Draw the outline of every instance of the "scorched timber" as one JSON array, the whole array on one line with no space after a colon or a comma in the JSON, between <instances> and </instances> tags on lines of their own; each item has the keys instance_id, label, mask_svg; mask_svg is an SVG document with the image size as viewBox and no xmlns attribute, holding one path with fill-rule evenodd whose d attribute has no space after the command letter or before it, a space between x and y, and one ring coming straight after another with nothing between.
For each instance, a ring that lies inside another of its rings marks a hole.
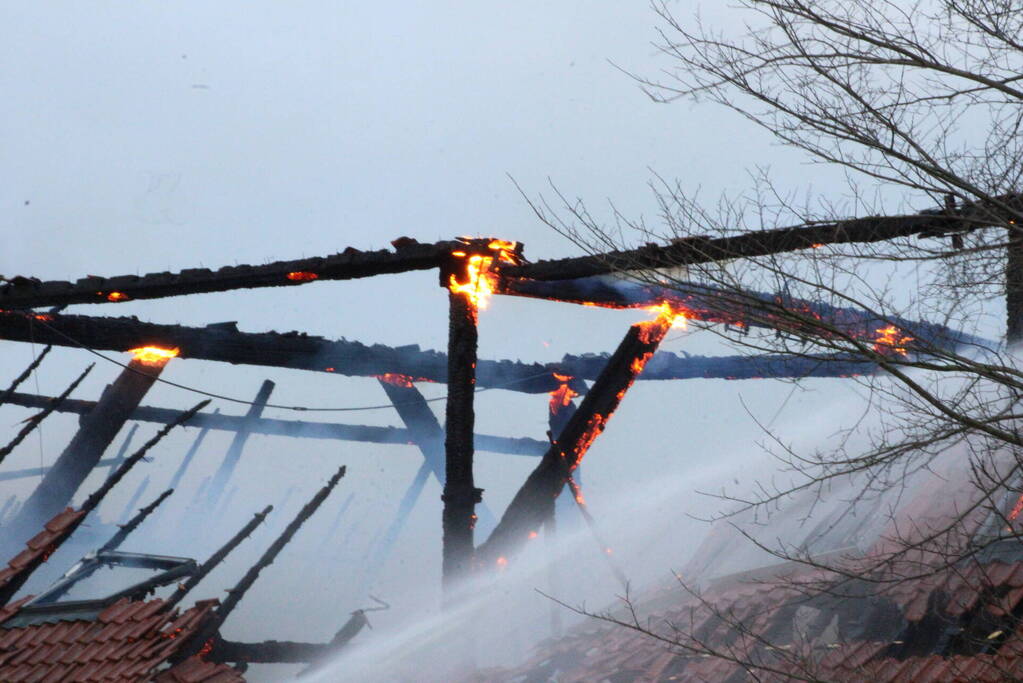
<instances>
[{"instance_id":1,"label":"scorched timber","mask_svg":"<svg viewBox=\"0 0 1023 683\"><path fill-rule=\"evenodd\" d=\"M660 286L606 277L594 277L571 280L534 281L526 280L503 280L499 292L504 294L586 305L621 309L655 307L666 302L690 319L711 323L767 328L809 336L825 336L833 330L839 330L857 338L875 340L879 329L892 325L914 339L910 347L948 349L964 345L995 349L998 344L941 325L891 316L882 316L866 309L834 306L823 302L813 302L783 295L681 282Z\"/></svg>"},{"instance_id":2,"label":"scorched timber","mask_svg":"<svg viewBox=\"0 0 1023 683\"><path fill-rule=\"evenodd\" d=\"M46 320L37 320L34 316L8 311L0 315L0 339L118 351L149 345L180 349L180 357L242 364L310 370L353 376L377 377L390 373L406 375L418 381L446 382L448 375L447 354L435 351L423 351L416 345L395 348L344 340L333 341L299 332L281 333L243 333L228 324L212 325L200 328L150 323L127 317L108 318L73 315L46 315ZM483 361L476 367L476 387L502 388L530 393L547 393L561 385L542 364L511 361Z\"/></svg>"},{"instance_id":3,"label":"scorched timber","mask_svg":"<svg viewBox=\"0 0 1023 683\"><path fill-rule=\"evenodd\" d=\"M215 271L203 268L189 269L176 273L154 273L141 276L127 275L106 278L89 276L73 283L65 281L41 281L23 277L15 278L0 288L0 308L22 308L74 304L115 302L262 287L296 286L316 280L346 280L378 275L436 268L447 258L452 250L464 248L463 242L445 241L432 244L421 244L412 240L396 240L396 250L362 251L352 248L331 256L278 262L257 266L247 265L223 267Z\"/></svg>"},{"instance_id":4,"label":"scorched timber","mask_svg":"<svg viewBox=\"0 0 1023 683\"><path fill-rule=\"evenodd\" d=\"M403 428L287 420L261 417L246 425L246 417L214 413L198 413L189 422L190 427L228 431L235 431L246 428L257 434L294 437L341 440L388 444L414 445L415 440L409 430ZM497 453L528 456L541 456L547 450L548 442L525 437L518 438L476 434L474 438L477 449ZM130 419L134 420L167 424L180 415L180 411L166 408L140 406L131 414ZM55 398L15 392L10 398L9 404L32 408L46 408ZM89 413L95 406L96 402L74 399L64 399L54 410L58 412L65 412L83 415Z\"/></svg>"},{"instance_id":5,"label":"scorched timber","mask_svg":"<svg viewBox=\"0 0 1023 683\"><path fill-rule=\"evenodd\" d=\"M541 527L553 515L555 503L571 473L579 464L592 443L601 433L633 382L643 369L671 327L671 319L663 315L654 320L635 324L629 330L556 440L509 504L498 525L484 544L477 549L476 559L485 566L500 565L531 538L535 538Z\"/></svg>"},{"instance_id":6,"label":"scorched timber","mask_svg":"<svg viewBox=\"0 0 1023 683\"><path fill-rule=\"evenodd\" d=\"M543 280L573 279L620 272L657 268L664 268L776 254L811 248L818 245L835 244L872 243L917 235L926 236L965 232L981 228L1004 224L1018 212L1019 196L999 199L1004 205L988 207L970 204L950 211L936 210L913 215L859 218L831 223L756 231L728 237L714 238L700 236L678 239L667 245L651 245L632 250L616 251L580 257L542 261L524 265L503 267L500 272L509 277Z\"/></svg>"},{"instance_id":7,"label":"scorched timber","mask_svg":"<svg viewBox=\"0 0 1023 683\"><path fill-rule=\"evenodd\" d=\"M350 376L381 376L395 372L423 381L445 382L447 378L447 355L436 351L422 351L416 344L398 348L347 341L333 341L298 333L245 333L228 326L216 325L198 328L148 323L136 319L53 315L44 324L17 313L0 314L0 339L40 342L42 337L56 345L77 348L80 344L94 349L119 351L147 344L180 348L180 357L244 364L323 371ZM724 357L678 356L658 353L640 379L736 378L827 376L832 377L867 373L868 364L859 364L860 370L850 372L849 367L820 362L824 357L798 359L788 364L740 356ZM594 380L600 373L599 355L571 355L558 362L544 364L505 360L478 360L476 371L477 388L499 388L527 393L551 393L564 384L554 373L571 376L570 384L579 394L587 390L581 380ZM406 435L396 440L375 435L370 428L330 424L328 435L317 426L308 436L387 442L410 442ZM158 408L140 408L134 419L160 421L147 413ZM481 450L516 452L494 447L478 440L475 445ZM292 432L254 429L259 433L278 433L293 436ZM11 403L27 394L14 394ZM215 429L236 429L214 424ZM68 400L68 406L81 403ZM223 421L236 419L223 415ZM263 426L275 421L262 421Z\"/></svg>"}]
</instances>

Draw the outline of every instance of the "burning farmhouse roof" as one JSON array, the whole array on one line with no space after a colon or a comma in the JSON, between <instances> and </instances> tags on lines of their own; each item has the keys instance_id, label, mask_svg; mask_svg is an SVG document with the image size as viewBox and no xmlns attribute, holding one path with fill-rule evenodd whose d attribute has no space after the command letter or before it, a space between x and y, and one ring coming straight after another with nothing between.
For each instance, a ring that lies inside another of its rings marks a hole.
<instances>
[{"instance_id":1,"label":"burning farmhouse roof","mask_svg":"<svg viewBox=\"0 0 1023 683\"><path fill-rule=\"evenodd\" d=\"M811 563L748 561L746 571L715 577L715 565L723 565L723 553L746 541L727 524L716 525L678 580L631 600L638 624L627 609L617 607L606 614L615 621L588 619L562 638L545 641L529 661L516 669L484 671L471 680L500 682L551 681L727 681L766 680L986 681L1019 680L1023 672L1023 558L1013 526L1020 507L1019 490L1006 491L1001 513L973 505L985 497L969 477L967 465L954 463L939 475L930 472L917 477L911 497L883 522L861 509L857 524L833 524L820 553L810 556ZM787 537L790 544L805 546L819 536L813 525ZM864 562L891 554L897 536L899 546L912 545L914 549L886 563ZM780 529L767 524L760 537L767 538ZM826 570L824 566L846 567L847 576ZM945 562L945 557L965 555L970 559ZM948 534L933 535L960 520ZM876 500L860 508L883 507ZM871 567L858 577L855 568Z\"/></svg>"}]
</instances>

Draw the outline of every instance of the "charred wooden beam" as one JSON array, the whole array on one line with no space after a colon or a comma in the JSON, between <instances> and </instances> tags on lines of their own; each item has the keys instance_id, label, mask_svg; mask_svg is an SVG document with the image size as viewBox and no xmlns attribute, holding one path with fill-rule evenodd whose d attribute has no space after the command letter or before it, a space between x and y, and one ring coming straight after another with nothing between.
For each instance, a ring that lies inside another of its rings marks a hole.
<instances>
[{"instance_id":1,"label":"charred wooden beam","mask_svg":"<svg viewBox=\"0 0 1023 683\"><path fill-rule=\"evenodd\" d=\"M220 627L235 608L257 579L262 570L271 564L307 519L312 516L345 474L346 469L343 465L324 487L320 489L287 526L277 539L270 545L256 564L252 566L233 588L228 591L228 596L212 614L210 618L175 655L175 661L179 661L196 653L218 632Z\"/></svg>"},{"instance_id":2,"label":"charred wooden beam","mask_svg":"<svg viewBox=\"0 0 1023 683\"><path fill-rule=\"evenodd\" d=\"M172 488L165 491L148 505L142 508L127 522L119 527L121 528L96 553L101 553L116 550L137 527L165 500L173 493L174 489Z\"/></svg>"},{"instance_id":3,"label":"charred wooden beam","mask_svg":"<svg viewBox=\"0 0 1023 683\"><path fill-rule=\"evenodd\" d=\"M439 422L419 390L406 377L382 376L378 381L406 427L409 440L419 448L423 456L425 464L443 486L446 479L445 469L444 432Z\"/></svg>"},{"instance_id":4,"label":"charred wooden beam","mask_svg":"<svg viewBox=\"0 0 1023 683\"><path fill-rule=\"evenodd\" d=\"M822 302L812 302L777 293L768 293L681 282L661 286L614 278L596 277L586 279L549 281L503 280L498 291L504 294L610 308L650 308L665 303L684 313L688 319L744 327L759 327L812 336L824 336L834 329L872 342L877 338L879 329L893 325L906 335L911 336L916 347L953 348L961 344L994 349L998 344L941 325L879 314L865 309L835 306Z\"/></svg>"},{"instance_id":5,"label":"charred wooden beam","mask_svg":"<svg viewBox=\"0 0 1023 683\"><path fill-rule=\"evenodd\" d=\"M0 397L0 405L3 405L7 400L16 390L21 383L30 376L34 370L38 367L53 347L48 344L43 350L27 367L20 375L13 380L11 384Z\"/></svg>"},{"instance_id":6,"label":"charred wooden beam","mask_svg":"<svg viewBox=\"0 0 1023 683\"><path fill-rule=\"evenodd\" d=\"M375 377L391 373L406 375L418 381L446 382L448 359L444 353L422 350L416 345L391 347L348 341L332 341L298 332L282 333L242 333L231 324L211 325L200 328L149 323L133 318L116 318L47 314L47 320L40 320L17 311L0 311L0 339L104 350L123 351L141 346L156 345L167 348L178 348L180 357L271 367L284 367L352 376ZM506 389L528 393L548 393L560 385L542 364L483 360L477 366L477 386Z\"/></svg>"},{"instance_id":7,"label":"charred wooden beam","mask_svg":"<svg viewBox=\"0 0 1023 683\"><path fill-rule=\"evenodd\" d=\"M276 384L267 378L262 384L256 396L250 405L241 428L237 430L223 461L212 479L208 494L208 504L211 510L215 506L223 492L240 459L245 445L252 430L253 423L259 419Z\"/></svg>"},{"instance_id":8,"label":"charred wooden beam","mask_svg":"<svg viewBox=\"0 0 1023 683\"><path fill-rule=\"evenodd\" d=\"M524 265L502 267L502 273L510 277L540 280L556 280L580 278L626 271L673 267L742 258L750 258L800 250L828 244L872 243L912 236L931 236L949 233L960 233L996 225L1004 225L1019 212L1019 196L998 198L1001 205L967 204L951 210L942 209L901 216L859 218L837 222L757 231L726 237L714 238L701 236L678 239L665 246L649 245L636 249L603 253L580 257L541 261Z\"/></svg>"},{"instance_id":9,"label":"charred wooden beam","mask_svg":"<svg viewBox=\"0 0 1023 683\"><path fill-rule=\"evenodd\" d=\"M461 242L444 241L433 244L421 244L407 237L394 241L395 250L361 251L350 247L341 253L330 256L276 262L259 266L245 265L224 267L214 271L202 268L184 270L178 273L153 273L142 276L126 275L106 278L90 276L73 283L64 281L39 281L33 278L17 277L0 288L0 308L28 308L56 305L120 302L202 293L226 291L243 288L296 286L319 280L342 280L436 268L446 259L451 251L463 246Z\"/></svg>"},{"instance_id":10,"label":"charred wooden beam","mask_svg":"<svg viewBox=\"0 0 1023 683\"><path fill-rule=\"evenodd\" d=\"M410 430L397 427L385 427L277 419L261 417L249 424L252 433L257 434L293 437L343 440L387 444L415 445ZM474 437L477 450L525 456L541 456L546 450L547 442L526 437L503 437L477 433ZM237 431L246 425L246 416L220 415L218 409L212 413L197 414L188 425L205 430ZM165 424L171 421L180 413L176 410L156 407L139 406L132 414L130 419ZM54 398L16 392L11 397L9 404L32 408L45 408ZM87 414L95 408L95 402L65 398L54 410L60 412ZM186 465L189 459L187 455L182 464Z\"/></svg>"},{"instance_id":11,"label":"charred wooden beam","mask_svg":"<svg viewBox=\"0 0 1023 683\"><path fill-rule=\"evenodd\" d=\"M30 526L50 518L66 506L82 483L88 476L165 366L167 360L149 361L134 358L112 384L108 385L92 412L83 417L78 431L19 511L19 519Z\"/></svg>"},{"instance_id":12,"label":"charred wooden beam","mask_svg":"<svg viewBox=\"0 0 1023 683\"><path fill-rule=\"evenodd\" d=\"M477 550L477 559L485 566L501 565L531 537L535 537L543 523L552 515L555 503L572 471L577 467L590 446L603 430L625 394L671 327L671 318L662 314L656 320L639 323L632 326L564 429L512 500L494 532Z\"/></svg>"},{"instance_id":13,"label":"charred wooden beam","mask_svg":"<svg viewBox=\"0 0 1023 683\"><path fill-rule=\"evenodd\" d=\"M735 356L711 357L676 354L659 350L644 367L643 371L637 380L663 380L713 379L742 380L773 378L846 378L872 374L878 370L878 364L850 354L830 354ZM573 372L576 377L587 379L596 379L609 359L609 354L566 355L559 365L562 369Z\"/></svg>"},{"instance_id":14,"label":"charred wooden beam","mask_svg":"<svg viewBox=\"0 0 1023 683\"><path fill-rule=\"evenodd\" d=\"M19 556L17 565L11 564L13 572L0 579L0 604L7 604L39 566L78 528L89 513L96 509L109 492L151 448L176 426L183 423L210 402L205 401L182 413L177 421L166 426L123 462L113 475L107 478L102 485L87 498L79 509L67 508L59 512L47 523L39 522L27 525L28 529L43 529L29 541L25 556ZM15 542L22 530L15 526L23 518L19 515L10 529L6 529L2 542L5 546Z\"/></svg>"},{"instance_id":15,"label":"charred wooden beam","mask_svg":"<svg viewBox=\"0 0 1023 683\"><path fill-rule=\"evenodd\" d=\"M190 591L217 566L264 521L267 515L274 509L271 504L258 513L238 532L226 543L209 557L206 562L202 563L198 571L177 587L176 591L168 597L162 609L168 611L178 604L184 597Z\"/></svg>"},{"instance_id":16,"label":"charred wooden beam","mask_svg":"<svg viewBox=\"0 0 1023 683\"><path fill-rule=\"evenodd\" d=\"M96 507L110 490L123 478L132 467L144 457L146 453L174 428L187 423L191 418L210 403L208 399L200 402L188 410L179 414L178 418L168 424L124 461L113 474L108 477L98 490L88 497L80 509L90 511Z\"/></svg>"},{"instance_id":17,"label":"charred wooden beam","mask_svg":"<svg viewBox=\"0 0 1023 683\"><path fill-rule=\"evenodd\" d=\"M474 547L475 505L481 501L481 490L475 487L473 473L473 459L474 401L476 377L478 332L476 303L466 294L449 291L448 386L445 420L445 476L443 493L442 532L442 582L446 600L449 605L455 584L469 574L473 560ZM447 278L442 275L442 286L446 286Z\"/></svg>"},{"instance_id":18,"label":"charred wooden beam","mask_svg":"<svg viewBox=\"0 0 1023 683\"><path fill-rule=\"evenodd\" d=\"M369 608L356 610L329 643L314 643L270 640L257 643L242 643L224 640L218 636L214 641L207 660L216 662L251 663L309 663L314 665L300 672L299 676L304 676L338 653L369 624L366 613L382 608Z\"/></svg>"},{"instance_id":19,"label":"charred wooden beam","mask_svg":"<svg viewBox=\"0 0 1023 683\"><path fill-rule=\"evenodd\" d=\"M8 444L0 449L0 464L44 419L60 406L67 397L91 371L95 364L90 364L79 377L75 379L60 396L50 399L41 412L28 419L25 424Z\"/></svg>"}]
</instances>

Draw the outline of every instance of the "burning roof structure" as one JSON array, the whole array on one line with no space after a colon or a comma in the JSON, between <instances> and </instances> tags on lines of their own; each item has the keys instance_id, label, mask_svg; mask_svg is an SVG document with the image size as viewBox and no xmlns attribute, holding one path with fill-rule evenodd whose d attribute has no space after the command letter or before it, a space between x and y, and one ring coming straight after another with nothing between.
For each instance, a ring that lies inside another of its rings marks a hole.
<instances>
[{"instance_id":1,"label":"burning roof structure","mask_svg":"<svg viewBox=\"0 0 1023 683\"><path fill-rule=\"evenodd\" d=\"M586 621L560 639L547 640L528 661L514 669L482 671L472 681L729 681L764 680L991 681L1018 680L1023 673L1023 558L1018 542L1019 487L1002 488L996 495L999 510L977 505L991 496L974 480L959 448L931 471L917 473L907 488L913 495L849 502L818 512L809 525L785 524L821 502L812 495L797 497L785 506L785 515L755 525L748 516L716 525L674 582L629 598L627 603L599 613L603 619ZM806 562L784 561L762 549L776 541L801 548ZM895 546L921 542L918 552L890 563L872 561L889 555ZM753 533L761 549L743 537Z\"/></svg>"},{"instance_id":2,"label":"burning roof structure","mask_svg":"<svg viewBox=\"0 0 1023 683\"><path fill-rule=\"evenodd\" d=\"M229 498L228 486L249 434L260 433L416 446L423 463L370 562L380 566L429 476L443 487L443 588L449 605L455 582L488 568L501 567L552 518L563 488L586 511L578 480L580 464L636 381L706 378L847 377L875 372L889 362L964 344L987 347L989 343L940 326L754 292L736 293L690 283L664 288L603 278L609 274L770 254L834 243L853 243L981 229L992 220L982 207L964 206L900 217L858 219L836 224L763 231L721 239L692 238L665 245L557 261L527 262L520 243L491 238L461 238L428 245L400 237L392 249L366 252L351 248L332 256L251 266L46 282L29 277L10 278L0 288L0 339L102 351L133 351L135 356L96 402L69 398L78 381L57 397L17 392L42 357L12 383L0 402L39 409L0 455L0 461L51 412L69 412L82 416L77 434L52 467L5 475L43 479L19 510L4 513L5 542L28 541L0 576L0 677L5 680L90 680L239 681L247 663L304 662L314 668L345 646L366 623L366 609L357 610L329 643L230 642L219 629L248 589L337 484L344 467L321 489L245 574L223 602L205 600L179 612L176 605L270 512L266 509L202 565L189 558L118 553L123 534L85 558L49 590L35 598L15 597L29 576L68 538L108 490L159 440L159 435L129 457L102 458L119 432L131 420L164 424L160 435L185 422L202 430L174 476L177 483L209 429L233 431L234 441L220 465L195 495L207 511ZM449 305L447 352L319 338L300 332L242 332L232 322L196 327L145 322L133 317L104 317L62 313L67 305L101 305L257 287L301 287L318 282L435 269ZM378 379L404 427L376 427L263 418L275 385L267 380L241 416L202 412L203 403L186 412L141 405L166 365L193 359ZM655 318L631 325L613 354L566 355L561 361L547 364L477 358L478 316L493 295L511 295L618 308L650 307ZM793 332L791 312L825 322L866 353L706 358L657 351L672 326L690 320ZM550 431L544 439L475 434L474 394L485 387L547 396ZM538 458L534 469L500 517L488 511L474 477L474 452L478 449ZM141 566L158 572L157 577L101 599L74 605L60 597L98 567ZM651 662L638 644L629 662L602 663L656 677L675 670L677 658L660 653ZM77 509L67 506L90 472L101 465L114 470L102 488ZM443 427L415 386L422 382L444 383L447 390ZM187 578L171 595L154 599L150 596L179 578ZM1017 590L1010 572L998 589Z\"/></svg>"}]
</instances>

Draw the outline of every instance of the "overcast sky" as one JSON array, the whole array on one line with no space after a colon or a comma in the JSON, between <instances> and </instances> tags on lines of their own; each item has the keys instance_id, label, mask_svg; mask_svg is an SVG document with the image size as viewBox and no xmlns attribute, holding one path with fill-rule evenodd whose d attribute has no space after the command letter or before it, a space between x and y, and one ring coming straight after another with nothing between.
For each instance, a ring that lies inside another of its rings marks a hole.
<instances>
[{"instance_id":1,"label":"overcast sky","mask_svg":"<svg viewBox=\"0 0 1023 683\"><path fill-rule=\"evenodd\" d=\"M479 234L522 241L531 260L579 253L575 247L536 220L510 176L531 196L549 192L548 179L604 216L610 199L626 214L656 222L656 205L647 185L655 171L707 196L743 187L751 165L769 165L780 183L837 195L844 187L742 119L711 104L654 105L617 66L650 76L673 65L652 47L659 18L643 3L527 0L502 6L444 1L415 6L317 2L181 3L3 3L0 7L0 121L0 274L62 279L251 263L385 247L399 235L427 241ZM595 515L630 520L623 530L651 523L622 502L621 493L659 480L672 482L656 513L661 520L709 505L691 495L710 475L731 481L764 464L752 415L823 439L831 430L814 418L856 401L854 389L838 380L811 381L799 392L783 382L698 381L638 384L586 459L583 477ZM282 567L301 566L346 496L354 491L349 542L330 549L350 580L319 585L300 572L268 571L230 627L238 637L327 640L347 612L360 606L358 567L420 464L414 449L253 437L237 475L236 514L209 533L217 543L264 503L278 503L293 489L285 514L291 515L342 461L350 466L348 477ZM327 337L443 349L446 344L446 297L433 272L105 306L77 306L72 312L198 325L234 319L245 332L298 329ZM549 361L568 353L611 351L639 313L587 309L552 303L501 298L482 314L480 357ZM249 399L268 376L277 382L273 402L352 408L386 402L375 381L182 360L170 362L165 379ZM383 598L435 607L439 588L440 489L431 482L387 571ZM547 398L494 390L478 396L478 432L544 438ZM522 459L481 453L476 477L492 510L501 511L533 464ZM144 500L161 491L194 431L173 438L117 491L102 516L116 516L145 474L154 480ZM647 576L666 574L698 542L697 526L681 521L671 542L636 541L631 548ZM74 430L74 419L56 416L3 465L12 469L53 462ZM81 350L56 349L26 390L57 394L92 357ZM185 507L201 478L214 469L229 438L215 433L169 506ZM26 344L0 344L4 383L39 351ZM664 348L699 353L731 353L711 337L679 333ZM193 556L187 542L153 533L130 549ZM202 397L157 385L145 403L185 408ZM75 396L93 399L119 369L102 361ZM370 424L399 424L386 409L323 418ZM215 581L228 586L257 551L255 547ZM733 16L711 2L703 18L727 28ZM28 412L4 407L0 419L9 431ZM260 605L278 608L277 621L256 623ZM676 1L671 9L687 17L697 5ZM444 386L426 386L427 396L443 396ZM309 417L267 410L268 417ZM313 633L301 609L315 617ZM0 493L27 489L8 483Z\"/></svg>"}]
</instances>

